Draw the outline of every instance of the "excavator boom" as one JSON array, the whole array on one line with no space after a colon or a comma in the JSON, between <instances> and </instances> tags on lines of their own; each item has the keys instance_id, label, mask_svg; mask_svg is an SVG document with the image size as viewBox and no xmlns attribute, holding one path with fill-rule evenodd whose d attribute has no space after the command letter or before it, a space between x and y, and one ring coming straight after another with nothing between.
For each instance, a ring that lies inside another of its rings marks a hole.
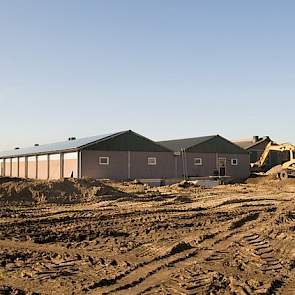
<instances>
[{"instance_id":1,"label":"excavator boom","mask_svg":"<svg viewBox=\"0 0 295 295\"><path fill-rule=\"evenodd\" d=\"M270 142L266 147L259 160L254 164L256 167L260 167L260 168L264 166L271 152L271 151L275 151L282 152L289 151L290 153L290 159L288 160L292 160L294 159L295 147L294 145L287 143L279 144L273 143L275 142Z\"/></svg>"}]
</instances>

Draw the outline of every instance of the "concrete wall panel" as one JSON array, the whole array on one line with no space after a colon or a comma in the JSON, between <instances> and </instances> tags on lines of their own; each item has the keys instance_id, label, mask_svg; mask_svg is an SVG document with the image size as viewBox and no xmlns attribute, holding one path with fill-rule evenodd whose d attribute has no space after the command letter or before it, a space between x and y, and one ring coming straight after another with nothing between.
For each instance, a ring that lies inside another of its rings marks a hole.
<instances>
[{"instance_id":1,"label":"concrete wall panel","mask_svg":"<svg viewBox=\"0 0 295 295\"><path fill-rule=\"evenodd\" d=\"M34 156L30 157L28 157L27 168L27 173L28 178L32 178L35 179L36 177L36 157Z\"/></svg>"},{"instance_id":2,"label":"concrete wall panel","mask_svg":"<svg viewBox=\"0 0 295 295\"><path fill-rule=\"evenodd\" d=\"M19 177L25 178L26 176L26 159L25 157L21 157L20 159L19 157Z\"/></svg>"},{"instance_id":3,"label":"concrete wall panel","mask_svg":"<svg viewBox=\"0 0 295 295\"><path fill-rule=\"evenodd\" d=\"M53 154L49 156L49 179L59 179L61 177L60 172L61 167L60 164L60 154Z\"/></svg>"},{"instance_id":4,"label":"concrete wall panel","mask_svg":"<svg viewBox=\"0 0 295 295\"><path fill-rule=\"evenodd\" d=\"M40 155L42 156L38 156L38 171L37 178L40 179L48 179L48 159L47 155Z\"/></svg>"},{"instance_id":5,"label":"concrete wall panel","mask_svg":"<svg viewBox=\"0 0 295 295\"><path fill-rule=\"evenodd\" d=\"M76 152L72 153L65 153L63 159L64 159L63 170L63 176L65 177L69 177L74 176L72 177L77 178L78 174L78 153Z\"/></svg>"}]
</instances>

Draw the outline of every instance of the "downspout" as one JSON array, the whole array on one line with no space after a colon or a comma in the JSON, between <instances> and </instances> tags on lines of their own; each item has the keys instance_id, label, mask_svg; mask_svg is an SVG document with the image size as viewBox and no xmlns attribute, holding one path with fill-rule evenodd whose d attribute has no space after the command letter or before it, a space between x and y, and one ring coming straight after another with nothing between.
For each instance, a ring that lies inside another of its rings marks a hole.
<instances>
[{"instance_id":1,"label":"downspout","mask_svg":"<svg viewBox=\"0 0 295 295\"><path fill-rule=\"evenodd\" d=\"M188 173L187 160L187 155L186 150L184 150L185 160L185 164L186 178L188 178Z\"/></svg>"},{"instance_id":2,"label":"downspout","mask_svg":"<svg viewBox=\"0 0 295 295\"><path fill-rule=\"evenodd\" d=\"M128 167L128 180L132 179L131 178L131 153L132 152L128 151L128 162L127 167L128 165L127 169Z\"/></svg>"},{"instance_id":3,"label":"downspout","mask_svg":"<svg viewBox=\"0 0 295 295\"><path fill-rule=\"evenodd\" d=\"M177 166L178 162L177 164L178 160L176 154L175 156L175 177L176 179L178 175L177 171L178 173L178 167Z\"/></svg>"},{"instance_id":4,"label":"downspout","mask_svg":"<svg viewBox=\"0 0 295 295\"><path fill-rule=\"evenodd\" d=\"M218 153L216 153L216 169L218 172L218 176L220 176L219 165L218 157Z\"/></svg>"},{"instance_id":5,"label":"downspout","mask_svg":"<svg viewBox=\"0 0 295 295\"><path fill-rule=\"evenodd\" d=\"M185 170L184 157L183 150L181 147L181 155L182 163L183 175L184 180L185 178Z\"/></svg>"}]
</instances>

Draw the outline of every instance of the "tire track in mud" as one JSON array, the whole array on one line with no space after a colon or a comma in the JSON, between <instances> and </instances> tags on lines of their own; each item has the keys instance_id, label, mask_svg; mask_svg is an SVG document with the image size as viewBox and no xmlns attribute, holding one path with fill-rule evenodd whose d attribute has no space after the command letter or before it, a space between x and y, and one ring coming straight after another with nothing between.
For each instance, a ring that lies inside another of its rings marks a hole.
<instances>
[{"instance_id":1,"label":"tire track in mud","mask_svg":"<svg viewBox=\"0 0 295 295\"><path fill-rule=\"evenodd\" d=\"M202 261L197 262L198 267L196 269L191 265L176 274L172 274L169 280L163 284L159 284L148 288L140 293L138 294L207 294L220 289L218 288L226 289L231 284L230 280L220 273L209 270L204 270L200 269L200 265L205 261L211 262L222 261L228 253L225 246L221 247L218 243L225 240L219 238L219 240L213 242L218 249ZM232 223L229 227L229 229L235 229L241 227L246 223L258 219L259 214L254 213L254 215L251 213L246 215L239 220ZM238 284L230 286L232 292L238 292L238 294L250 294L251 288L246 284L241 285ZM264 269L265 272L273 270L276 270L281 267L278 261L273 258L266 258L267 268ZM266 241L254 241L255 250L259 256L264 254L259 252L266 246L270 247ZM231 238L236 234L239 236L238 232L233 233L228 233L225 238ZM252 237L252 235L256 238L253 234L248 234L248 238ZM257 288L256 290L261 290L261 288ZM234 242L235 238L231 240ZM272 283L275 285L276 281Z\"/></svg>"},{"instance_id":2,"label":"tire track in mud","mask_svg":"<svg viewBox=\"0 0 295 295\"><path fill-rule=\"evenodd\" d=\"M143 266L138 272L138 274L133 273L132 276L133 279L130 283L130 278L125 277L125 280L119 279L119 282L115 281L110 282L110 287L98 290L103 294L118 293L121 291L127 290L133 294L131 290L132 288L136 287L136 289L143 288L139 285L149 284L148 280L154 281L151 277L159 276L159 273L162 272L166 278L174 271L169 269L170 266L179 267L188 260L191 263L200 252L204 252L208 254L201 253L204 258L197 263L202 263L206 261L221 260L226 253L229 253L224 250L230 242L228 239L234 239L232 238L238 231L233 231L231 227L219 234L206 235L200 238L198 245L194 251L187 255L174 259L171 261L163 263L163 262L158 265L156 264L152 270L150 269L151 265L149 262L147 266ZM195 289L209 285L208 289L212 289L214 285L220 283L225 284L224 277L222 274L216 272L210 273L209 277L205 277L205 281L209 281L206 285L202 280L202 276L204 276L204 272L200 272L200 277L195 273L193 277L188 276L191 272L188 270L184 270L187 272L188 283L185 288L182 287L182 291L178 288L173 291L173 286L161 286L162 289L170 290L173 294L179 292L186 292L190 287L190 283L194 280ZM211 241L207 247L211 250L206 251L202 250L197 250L202 244L202 242L208 242L209 239ZM172 279L174 286L177 282L177 276ZM163 257L158 257L152 262L156 261L159 262ZM214 248L210 249L210 247L220 248L221 250L214 251ZM259 217L252 219L250 217L249 221L257 219ZM101 284L96 284L96 287L101 287ZM222 243L226 245L220 246L218 245ZM160 274L161 278L163 279L163 274ZM151 290L151 292L155 292L155 290ZM180 281L183 281L183 276ZM218 279L214 278L217 276Z\"/></svg>"},{"instance_id":3,"label":"tire track in mud","mask_svg":"<svg viewBox=\"0 0 295 295\"><path fill-rule=\"evenodd\" d=\"M96 294L241 294L293 294L294 286L294 264L288 263L294 241L294 206L289 202L271 196L246 198L242 195L233 197L229 200L219 199L217 194L215 202L211 197L208 204L202 203L199 199L182 202L169 198L169 204L157 202L149 205L147 197L144 201L129 202L122 200L111 203L107 210L96 208L79 212L75 210L67 210L45 213L46 217L30 212L31 221L16 219L1 225L0 230L7 234L8 238L3 245L9 245L9 239L14 239L13 245L17 243L16 239L26 234L33 236L49 235L53 233L57 236L56 240L45 239L41 245L34 239L23 242L23 246L33 244L32 249L43 251L45 255L37 255L33 267L39 263L42 267L36 270L31 278L23 277L28 287L31 282L46 284L59 280L64 284L64 289L70 287L77 294L85 293ZM47 253L51 251L57 254L70 254L69 258L49 259ZM68 274L72 274L73 286L64 280ZM79 259L74 258L76 254L80 254Z\"/></svg>"},{"instance_id":4,"label":"tire track in mud","mask_svg":"<svg viewBox=\"0 0 295 295\"><path fill-rule=\"evenodd\" d=\"M262 263L260 267L261 271L266 273L273 272L279 272L283 267L280 262L275 256L274 251L268 240L264 237L258 234L253 233L246 236L245 235L244 240L251 246L253 250L255 255L259 257Z\"/></svg>"}]
</instances>

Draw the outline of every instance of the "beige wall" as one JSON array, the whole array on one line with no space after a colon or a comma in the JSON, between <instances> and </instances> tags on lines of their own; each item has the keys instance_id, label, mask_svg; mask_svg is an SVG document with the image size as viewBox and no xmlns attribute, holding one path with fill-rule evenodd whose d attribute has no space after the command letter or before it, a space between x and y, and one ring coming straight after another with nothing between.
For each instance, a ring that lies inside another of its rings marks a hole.
<instances>
[{"instance_id":1,"label":"beige wall","mask_svg":"<svg viewBox=\"0 0 295 295\"><path fill-rule=\"evenodd\" d=\"M18 158L13 158L12 161L12 175L10 176L14 177L18 177Z\"/></svg>"},{"instance_id":2,"label":"beige wall","mask_svg":"<svg viewBox=\"0 0 295 295\"><path fill-rule=\"evenodd\" d=\"M28 157L27 162L28 160L27 165L27 174L28 178L36 178L36 157L34 156L30 157Z\"/></svg>"},{"instance_id":3,"label":"beige wall","mask_svg":"<svg viewBox=\"0 0 295 295\"><path fill-rule=\"evenodd\" d=\"M78 177L78 153L76 152L72 152L74 153L65 153L63 157L64 161L63 162L63 177L71 177L72 173L73 175L73 177L76 178Z\"/></svg>"},{"instance_id":4,"label":"beige wall","mask_svg":"<svg viewBox=\"0 0 295 295\"><path fill-rule=\"evenodd\" d=\"M37 178L40 179L47 179L48 177L48 159L47 155L40 155L42 156L38 156L38 173Z\"/></svg>"},{"instance_id":5,"label":"beige wall","mask_svg":"<svg viewBox=\"0 0 295 295\"><path fill-rule=\"evenodd\" d=\"M20 159L19 157L19 177L25 178L26 176L26 159L25 157L21 157Z\"/></svg>"},{"instance_id":6,"label":"beige wall","mask_svg":"<svg viewBox=\"0 0 295 295\"><path fill-rule=\"evenodd\" d=\"M5 176L11 176L11 159L9 158L10 159L5 159Z\"/></svg>"},{"instance_id":7,"label":"beige wall","mask_svg":"<svg viewBox=\"0 0 295 295\"><path fill-rule=\"evenodd\" d=\"M50 161L49 162L49 179L59 179L61 177L60 174L60 168L61 170L60 161L60 154L53 154L49 156Z\"/></svg>"}]
</instances>

